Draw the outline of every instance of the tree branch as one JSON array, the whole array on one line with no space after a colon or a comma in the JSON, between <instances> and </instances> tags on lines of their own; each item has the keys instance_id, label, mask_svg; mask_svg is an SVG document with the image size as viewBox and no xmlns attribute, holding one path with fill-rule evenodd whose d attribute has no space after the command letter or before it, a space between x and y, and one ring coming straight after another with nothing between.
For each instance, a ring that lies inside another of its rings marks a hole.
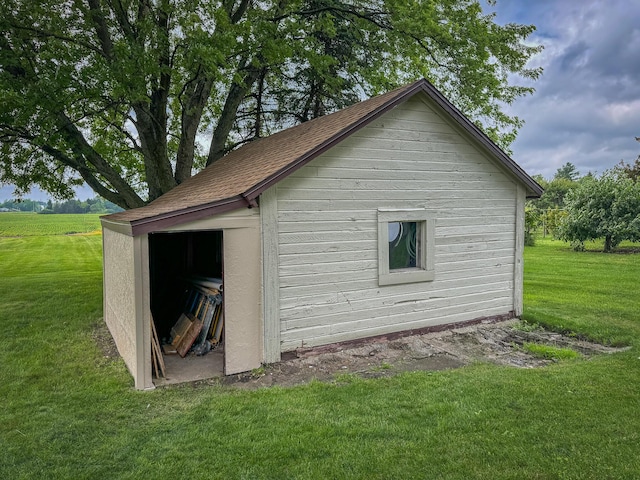
<instances>
[{"instance_id":1,"label":"tree branch","mask_svg":"<svg viewBox=\"0 0 640 480\"><path fill-rule=\"evenodd\" d=\"M113 168L103 157L96 152L73 122L62 112L58 114L58 122L61 133L67 141L78 158L83 158L87 161L118 191L129 208L141 206L145 203L124 179Z\"/></svg>"},{"instance_id":2,"label":"tree branch","mask_svg":"<svg viewBox=\"0 0 640 480\"><path fill-rule=\"evenodd\" d=\"M268 20L273 21L279 21L295 15L302 16L311 16L326 12L348 14L368 21L383 29L390 29L390 26L380 20L375 19L374 17L386 17L390 15L389 12L382 10L365 10L364 12L360 12L353 8L347 8L335 6L327 6L314 9L293 11L280 15L272 17Z\"/></svg>"},{"instance_id":3,"label":"tree branch","mask_svg":"<svg viewBox=\"0 0 640 480\"><path fill-rule=\"evenodd\" d=\"M204 108L210 95L213 84L213 79L204 75L199 73L195 80L186 85L183 91L186 97L184 103L181 98L182 107L181 116L181 134L176 158L175 179L177 183L181 183L191 176L191 172L193 165L195 149L195 141Z\"/></svg>"},{"instance_id":4,"label":"tree branch","mask_svg":"<svg viewBox=\"0 0 640 480\"><path fill-rule=\"evenodd\" d=\"M95 30L102 49L102 53L107 59L111 59L113 55L113 44L106 22L105 18L100 5L100 0L87 0L89 7L89 15L94 25Z\"/></svg>"},{"instance_id":5,"label":"tree branch","mask_svg":"<svg viewBox=\"0 0 640 480\"><path fill-rule=\"evenodd\" d=\"M105 56L102 50L87 42L82 41L76 38L70 37L56 33L40 29L33 27L21 25L11 24L11 27L18 30L28 31L34 33L36 37L47 38L53 38L78 45L87 48L101 56Z\"/></svg>"},{"instance_id":6,"label":"tree branch","mask_svg":"<svg viewBox=\"0 0 640 480\"><path fill-rule=\"evenodd\" d=\"M138 35L135 29L129 20L127 13L123 5L121 0L108 0L108 1L116 19L123 33L128 39L133 40L137 39Z\"/></svg>"},{"instance_id":7,"label":"tree branch","mask_svg":"<svg viewBox=\"0 0 640 480\"><path fill-rule=\"evenodd\" d=\"M233 125L236 115L237 110L245 96L259 76L261 68L251 65L246 68L246 73L243 79L240 83L234 82L231 85L222 111L212 137L207 162L207 166L220 159L226 153L225 144Z\"/></svg>"},{"instance_id":8,"label":"tree branch","mask_svg":"<svg viewBox=\"0 0 640 480\"><path fill-rule=\"evenodd\" d=\"M240 4L236 10L232 13L229 11L231 23L234 24L238 23L246 11L250 3L250 0L241 0Z\"/></svg>"},{"instance_id":9,"label":"tree branch","mask_svg":"<svg viewBox=\"0 0 640 480\"><path fill-rule=\"evenodd\" d=\"M78 172L83 179L94 191L107 200L124 208L133 208L125 200L122 196L104 186L87 166L77 161L66 155L61 151L47 144L42 144L38 148L60 162Z\"/></svg>"}]
</instances>

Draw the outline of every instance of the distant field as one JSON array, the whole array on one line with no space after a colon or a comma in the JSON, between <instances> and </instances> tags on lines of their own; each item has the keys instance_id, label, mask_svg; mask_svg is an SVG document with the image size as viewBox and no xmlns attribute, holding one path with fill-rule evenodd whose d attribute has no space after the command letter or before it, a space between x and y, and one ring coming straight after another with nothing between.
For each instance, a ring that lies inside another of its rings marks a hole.
<instances>
[{"instance_id":1,"label":"distant field","mask_svg":"<svg viewBox=\"0 0 640 480\"><path fill-rule=\"evenodd\" d=\"M4 212L0 214L0 237L16 237L60 235L79 233L97 232L100 228L99 214L54 214L46 215L27 212Z\"/></svg>"}]
</instances>

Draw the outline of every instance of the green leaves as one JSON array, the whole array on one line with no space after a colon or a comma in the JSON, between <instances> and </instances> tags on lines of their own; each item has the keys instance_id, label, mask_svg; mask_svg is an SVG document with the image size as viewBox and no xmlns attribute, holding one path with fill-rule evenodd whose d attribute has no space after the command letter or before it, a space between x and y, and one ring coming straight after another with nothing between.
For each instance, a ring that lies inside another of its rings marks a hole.
<instances>
[{"instance_id":1,"label":"green leaves","mask_svg":"<svg viewBox=\"0 0 640 480\"><path fill-rule=\"evenodd\" d=\"M640 240L640 184L617 170L613 170L604 173L600 178L590 177L582 181L579 186L570 191L566 196L565 203L568 215L563 221L560 230L560 238L580 246L584 241L605 238L604 251L609 252L624 240L636 241Z\"/></svg>"},{"instance_id":2,"label":"green leaves","mask_svg":"<svg viewBox=\"0 0 640 480\"><path fill-rule=\"evenodd\" d=\"M60 197L71 195L70 185L85 181L103 197L126 208L137 207L169 190L203 165L204 157L210 163L235 146L286 127L343 108L367 96L377 94L425 76L505 150L523 121L504 113L503 106L533 91L530 87L510 83L518 76L528 80L537 78L541 70L527 68L527 61L542 48L525 43L535 27L515 24L497 25L476 0L284 0L276 2L181 0L138 1L74 0L7 0L0 5L0 143L2 155L0 182L14 183L25 192L34 184ZM69 135L69 121L77 134Z\"/></svg>"}]
</instances>

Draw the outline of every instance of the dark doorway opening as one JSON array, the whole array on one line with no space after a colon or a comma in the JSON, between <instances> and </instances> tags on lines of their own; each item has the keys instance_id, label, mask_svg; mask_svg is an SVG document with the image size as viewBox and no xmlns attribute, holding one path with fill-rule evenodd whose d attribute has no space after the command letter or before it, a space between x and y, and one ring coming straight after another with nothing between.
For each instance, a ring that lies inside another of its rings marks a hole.
<instances>
[{"instance_id":1,"label":"dark doorway opening","mask_svg":"<svg viewBox=\"0 0 640 480\"><path fill-rule=\"evenodd\" d=\"M188 279L196 276L201 277L208 277L223 278L223 231L191 231L175 233L153 233L149 235L150 306L158 334L160 339L169 337L171 329L183 312L185 306L187 291L189 287Z\"/></svg>"}]
</instances>

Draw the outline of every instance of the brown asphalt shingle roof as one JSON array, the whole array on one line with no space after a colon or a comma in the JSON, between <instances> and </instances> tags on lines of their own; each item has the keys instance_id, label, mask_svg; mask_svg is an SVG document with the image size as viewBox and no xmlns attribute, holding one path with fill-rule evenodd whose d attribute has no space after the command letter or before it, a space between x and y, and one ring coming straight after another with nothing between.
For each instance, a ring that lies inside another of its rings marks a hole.
<instances>
[{"instance_id":1,"label":"brown asphalt shingle roof","mask_svg":"<svg viewBox=\"0 0 640 480\"><path fill-rule=\"evenodd\" d=\"M527 186L528 193L538 197L542 192L541 187L452 105L428 82L423 79L387 93L356 104L332 114L323 116L250 143L230 153L146 206L102 217L104 227L112 228L119 224L118 230L124 230L132 235L138 235L169 226L239 208L256 205L255 200L264 190L384 113L420 92L426 93L458 121L471 135L475 137Z\"/></svg>"}]
</instances>

